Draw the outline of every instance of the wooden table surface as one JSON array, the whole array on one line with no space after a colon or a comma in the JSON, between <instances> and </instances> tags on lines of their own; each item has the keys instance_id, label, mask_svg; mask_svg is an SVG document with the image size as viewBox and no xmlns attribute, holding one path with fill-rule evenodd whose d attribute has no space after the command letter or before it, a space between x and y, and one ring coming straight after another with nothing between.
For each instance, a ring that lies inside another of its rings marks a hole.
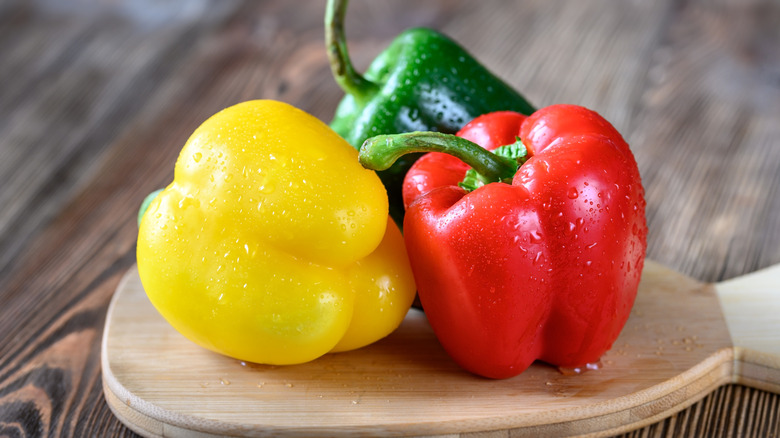
<instances>
[{"instance_id":1,"label":"wooden table surface","mask_svg":"<svg viewBox=\"0 0 780 438\"><path fill-rule=\"evenodd\" d=\"M208 116L229 105L257 97L284 100L328 122L342 93L331 77L323 41L322 17L326 1L184 0L178 1L0 0L0 436L133 436L109 411L101 390L100 343L108 303L122 274L135 262L136 211L145 194L171 181L174 160L187 137ZM538 106L559 103L578 103L600 112L624 134L636 156L646 189L650 258L698 280L718 282L780 262L780 1L745 1L661 0L652 2L497 0L477 2L440 0L377 2L353 0L346 20L353 62L360 70L404 28L424 25L444 31ZM634 432L629 436L780 436L780 396L740 386L726 386L665 421Z\"/></svg>"}]
</instances>

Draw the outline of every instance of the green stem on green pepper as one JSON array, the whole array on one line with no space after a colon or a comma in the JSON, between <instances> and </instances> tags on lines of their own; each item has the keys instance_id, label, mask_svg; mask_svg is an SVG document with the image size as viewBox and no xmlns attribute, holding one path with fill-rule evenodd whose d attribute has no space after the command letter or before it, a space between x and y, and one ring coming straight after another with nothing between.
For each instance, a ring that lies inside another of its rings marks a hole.
<instances>
[{"instance_id":1,"label":"green stem on green pepper","mask_svg":"<svg viewBox=\"0 0 780 438\"><path fill-rule=\"evenodd\" d=\"M366 100L373 96L378 89L378 85L368 80L355 70L349 57L344 27L344 21L348 0L328 0L325 17L325 38L329 60L334 77L337 82L344 91L361 101Z\"/></svg>"}]
</instances>

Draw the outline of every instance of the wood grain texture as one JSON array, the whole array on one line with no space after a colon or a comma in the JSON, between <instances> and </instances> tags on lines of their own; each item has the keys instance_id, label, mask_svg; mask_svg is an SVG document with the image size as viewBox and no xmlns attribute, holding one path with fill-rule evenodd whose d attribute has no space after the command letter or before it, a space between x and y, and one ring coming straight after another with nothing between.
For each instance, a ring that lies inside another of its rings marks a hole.
<instances>
[{"instance_id":1,"label":"wood grain texture","mask_svg":"<svg viewBox=\"0 0 780 438\"><path fill-rule=\"evenodd\" d=\"M107 319L101 357L104 391L112 411L134 430L148 436L172 436L190 433L244 436L352 435L356 436L474 434L525 436L591 435L605 436L649 424L687 407L725 383L736 381L780 393L780 333L769 328L763 338L772 342L752 345L751 355L742 353L750 344L732 342L731 332L750 328L724 319L721 307L734 319L774 317L773 309L748 308L720 300L728 288L752 292L767 286L764 297L771 306L780 303L780 266L755 278L733 281L723 289L699 283L648 260L644 270L636 303L626 326L611 351L603 356L601 368L578 375L564 375L554 368L537 362L518 377L502 380L485 380L459 369L439 345L422 312L412 310L397 331L374 345L351 352L327 355L309 363L285 367L249 364L207 351L184 338L159 315L146 296L135 268L126 274L112 300Z\"/></svg>"},{"instance_id":2,"label":"wood grain texture","mask_svg":"<svg viewBox=\"0 0 780 438\"><path fill-rule=\"evenodd\" d=\"M0 436L131 436L106 407L100 382L99 341L109 301L120 277L134 263L135 211L145 194L169 181L178 150L197 125L220 108L255 97L282 99L328 121L341 94L330 76L322 39L322 1L185 0L181 2L89 2L85 0L6 0L0 3L0 394ZM356 66L362 69L401 29L419 24L447 31L499 75L539 105L563 102L587 105L612 120L634 149L648 194L649 257L703 282L724 280L780 262L780 3L775 0L734 1L664 0L653 2L500 1L415 1L373 2L353 0L347 19L347 33ZM779 396L740 386L727 386L682 412L627 436L780 436Z\"/></svg>"}]
</instances>

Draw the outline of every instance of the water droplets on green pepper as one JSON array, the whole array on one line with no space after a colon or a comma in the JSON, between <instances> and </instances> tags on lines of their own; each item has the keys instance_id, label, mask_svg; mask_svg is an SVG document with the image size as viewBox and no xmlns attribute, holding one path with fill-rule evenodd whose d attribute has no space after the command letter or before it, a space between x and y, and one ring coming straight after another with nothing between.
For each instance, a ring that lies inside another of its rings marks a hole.
<instances>
[{"instance_id":1,"label":"water droplets on green pepper","mask_svg":"<svg viewBox=\"0 0 780 438\"><path fill-rule=\"evenodd\" d=\"M356 72L349 58L344 30L344 20L347 4L347 0L329 0L325 18L326 43L334 77L346 94L337 109L330 126L357 149L371 136L417 131L435 131L453 134L469 121L482 114L503 110L511 110L527 114L533 113L534 108L524 97L490 72L455 42L443 34L429 28L415 28L404 31L374 60L363 75ZM387 189L390 205L390 214L401 227L403 219L402 186L406 172L419 155L405 156L392 167L378 173Z\"/></svg>"}]
</instances>

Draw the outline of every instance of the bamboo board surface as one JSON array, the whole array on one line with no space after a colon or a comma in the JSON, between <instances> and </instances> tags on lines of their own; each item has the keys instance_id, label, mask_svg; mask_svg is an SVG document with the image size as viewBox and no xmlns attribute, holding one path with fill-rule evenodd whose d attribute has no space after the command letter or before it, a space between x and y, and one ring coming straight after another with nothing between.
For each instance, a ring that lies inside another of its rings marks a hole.
<instances>
[{"instance_id":1,"label":"bamboo board surface","mask_svg":"<svg viewBox=\"0 0 780 438\"><path fill-rule=\"evenodd\" d=\"M280 367L248 364L200 349L173 330L148 301L134 267L125 275L111 304L104 333L102 357L104 393L111 409L130 429L147 436L175 436L196 431L209 435L389 435L431 435L513 431L511 436L568 435L606 435L628 431L657 421L692 404L725 383L741 382L767 390L780 391L780 353L776 350L746 356L742 348L735 348L720 303L718 285L702 284L648 260L633 313L619 339L601 361L601 368L573 375L538 362L520 376L505 380L487 380L461 371L440 348L422 313L412 309L398 330L378 343L356 351L329 355L303 365ZM780 270L775 269L769 281L763 274L761 284L772 285L763 295L777 301ZM724 290L744 289L743 283L734 282ZM780 344L776 329L769 345ZM772 321L762 329L770 333ZM755 325L742 325L748 331Z\"/></svg>"}]
</instances>

